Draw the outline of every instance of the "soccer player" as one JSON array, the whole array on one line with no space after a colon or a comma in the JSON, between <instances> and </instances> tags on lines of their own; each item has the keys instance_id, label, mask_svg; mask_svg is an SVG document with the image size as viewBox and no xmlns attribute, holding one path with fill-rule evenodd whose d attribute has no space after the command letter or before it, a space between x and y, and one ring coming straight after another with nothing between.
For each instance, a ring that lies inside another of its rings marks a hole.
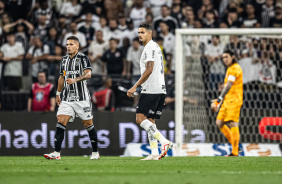
<instances>
[{"instance_id":1,"label":"soccer player","mask_svg":"<svg viewBox=\"0 0 282 184\"><path fill-rule=\"evenodd\" d=\"M150 25L146 23L139 25L138 35L139 33L139 41L144 45L144 49L141 56L140 61L141 77L127 93L128 97L134 97L134 93L138 86L142 86L141 94L139 98L137 107L136 108L136 122L143 128L147 131L151 149L152 151L151 155L141 160L158 160L164 157L169 149L173 146L172 142L163 137L163 136L158 130L155 124L155 119L160 119L165 100L166 90L164 76L163 58L161 50L157 43L152 40L152 29ZM161 153L159 156L158 147L158 140L161 144Z\"/></svg>"},{"instance_id":2,"label":"soccer player","mask_svg":"<svg viewBox=\"0 0 282 184\"><path fill-rule=\"evenodd\" d=\"M216 124L220 130L231 144L232 146L232 150L231 154L226 156L238 156L240 135L239 132L239 124L240 110L243 103L243 74L242 70L240 66L236 61L234 52L230 50L224 50L222 57L224 64L228 67L225 78L224 85L225 85L218 99L212 101L211 108L215 111L213 112L218 112ZM229 127L225 124L229 123Z\"/></svg>"},{"instance_id":3,"label":"soccer player","mask_svg":"<svg viewBox=\"0 0 282 184\"><path fill-rule=\"evenodd\" d=\"M58 82L58 86L56 94L56 102L59 107L57 114L57 118L58 122L56 126L57 128L55 136L55 151L49 154L44 154L44 157L48 159L61 159L60 155L61 147L62 142L64 138L64 132L68 122L72 122L76 116L80 117L85 128L88 131L91 144L93 148L92 155L90 159L99 159L99 154L97 150L97 134L92 121L93 116L92 113L92 107L90 99L90 95L86 83L87 79L91 78L91 67L90 62L88 57L82 53L78 52L79 46L79 41L77 37L73 36L69 36L67 39L67 43L66 46L68 54L62 58L60 68L60 76Z\"/></svg>"}]
</instances>

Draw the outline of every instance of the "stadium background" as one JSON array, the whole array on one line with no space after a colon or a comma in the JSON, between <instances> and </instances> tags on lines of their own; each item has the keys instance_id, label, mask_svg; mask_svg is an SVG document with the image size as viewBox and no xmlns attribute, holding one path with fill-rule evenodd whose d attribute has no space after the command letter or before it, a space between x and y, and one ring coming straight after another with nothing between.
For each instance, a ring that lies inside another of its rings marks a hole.
<instances>
[{"instance_id":1,"label":"stadium background","mask_svg":"<svg viewBox=\"0 0 282 184\"><path fill-rule=\"evenodd\" d=\"M265 0L227 0L217 1L205 0L201 1L193 0L162 0L158 1L150 0L99 0L81 1L77 0L67 1L22 0L14 1L0 1L0 36L1 47L6 41L6 34L10 32L15 33L16 41L21 43L25 51L25 55L30 54L35 58L44 54L48 56L46 60L38 61L45 67L37 69L43 69L48 75L49 81L56 86L58 75L59 58L65 54L64 43L64 36L72 31L71 22L77 22L77 27L85 43L81 51L87 54L95 51L91 49L90 44L96 41L95 32L102 30L106 42L112 37L119 41L118 45L125 61L132 44L133 38L137 36L137 27L140 22L149 22L154 28L154 38L162 46L166 62L166 77L168 96L174 98L174 78L175 28L191 29L206 28L282 28L282 1ZM258 70L255 76L250 76L251 80L244 83L245 95L249 100L245 100L242 112L242 126L251 122L252 132L242 133L241 142L246 143L259 143L263 142L280 143L281 139L281 126L271 126L269 131L278 133L278 139L264 138L259 132L259 124L263 117L261 114L276 117L281 117L281 83L282 39L260 38L249 38L241 37L233 38L219 37L222 48L231 48L236 51L238 60L247 57L256 59L259 64L263 65L263 73ZM27 111L27 102L31 85L34 80L32 59L24 58L21 64L22 74L21 78L22 84L17 90L6 89L4 72L6 63L1 55L0 67L1 75L0 100L1 104L0 121L1 155L36 155L41 154L52 147L50 131L54 130L56 121L55 114L51 112L36 113ZM138 128L138 133L134 132L134 105L133 99L126 98L126 90L132 86L132 70L128 70L127 75L115 74L108 74L113 80L112 89L115 95L115 113L107 112L100 112L94 107L94 123L98 130L105 129L101 134L100 140L106 138L100 142L101 153L107 155L122 155L125 148L122 143L126 144L133 141L137 143L147 143L146 137L142 136L142 131ZM210 80L210 66L208 54L203 54L200 65L205 78L204 83L207 95L206 102L218 95L217 84L223 81ZM203 133L199 132L189 137L189 142L204 143L204 142L227 143L216 128ZM164 115L161 120L162 124L158 125L160 130L166 131L166 136L171 136L174 128L174 107L173 103L166 107ZM97 71L87 83L91 93L99 90L103 84L102 71ZM79 149L79 138L74 138L73 143L67 142L66 146L73 145L65 154L69 154L73 150L72 155L86 154L88 147L84 145L85 149ZM75 130L72 136L83 137L82 127L78 121L69 127ZM207 37L201 44L201 52L205 53L208 47L212 46L213 42L211 37ZM129 128L125 131L126 139L121 138L121 123L128 123ZM91 12L90 27L86 26L85 14ZM213 124L216 116L210 113L206 123ZM253 45L257 50L257 56L249 54ZM103 149L103 144L110 140L113 143L109 147ZM34 42L38 38L42 43L41 48ZM19 130L25 130L28 134L15 134ZM55 36L49 31L55 29L57 32ZM34 49L42 54L34 55ZM19 135L28 139L19 140ZM264 53L269 60L263 60ZM108 22L104 27L103 20ZM45 124L48 128L45 135ZM20 151L15 145L21 146ZM36 129L38 134L32 134ZM36 148L37 143L42 145ZM188 46L192 43L187 41ZM206 109L210 105L206 104Z\"/></svg>"}]
</instances>

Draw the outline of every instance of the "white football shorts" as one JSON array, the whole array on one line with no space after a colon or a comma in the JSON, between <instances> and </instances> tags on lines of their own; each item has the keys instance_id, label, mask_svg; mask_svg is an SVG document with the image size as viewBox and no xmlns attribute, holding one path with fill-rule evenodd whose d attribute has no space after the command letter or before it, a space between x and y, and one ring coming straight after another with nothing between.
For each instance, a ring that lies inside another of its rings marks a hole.
<instances>
[{"instance_id":1,"label":"white football shorts","mask_svg":"<svg viewBox=\"0 0 282 184\"><path fill-rule=\"evenodd\" d=\"M92 106L91 101L79 101L71 102L61 101L61 103L58 109L57 116L60 115L67 115L71 116L69 122L73 122L76 116L83 120L88 120L93 118L92 110Z\"/></svg>"}]
</instances>

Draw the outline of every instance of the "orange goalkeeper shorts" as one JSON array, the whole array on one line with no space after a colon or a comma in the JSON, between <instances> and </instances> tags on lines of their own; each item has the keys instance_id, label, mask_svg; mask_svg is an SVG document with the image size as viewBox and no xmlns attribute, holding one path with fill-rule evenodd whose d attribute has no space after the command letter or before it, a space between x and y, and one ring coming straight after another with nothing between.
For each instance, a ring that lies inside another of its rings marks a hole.
<instances>
[{"instance_id":1,"label":"orange goalkeeper shorts","mask_svg":"<svg viewBox=\"0 0 282 184\"><path fill-rule=\"evenodd\" d=\"M231 121L240 123L239 122L240 116L240 113L241 105L237 106L239 105L235 105L229 106L231 105L225 106L227 105L223 103L221 106L217 116L217 119L225 122Z\"/></svg>"}]
</instances>

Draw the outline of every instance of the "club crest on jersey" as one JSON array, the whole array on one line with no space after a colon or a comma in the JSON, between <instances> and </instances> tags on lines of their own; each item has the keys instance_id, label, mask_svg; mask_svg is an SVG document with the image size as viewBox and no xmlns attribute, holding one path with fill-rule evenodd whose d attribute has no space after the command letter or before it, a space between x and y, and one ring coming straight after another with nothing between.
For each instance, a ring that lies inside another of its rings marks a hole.
<instances>
[{"instance_id":1,"label":"club crest on jersey","mask_svg":"<svg viewBox=\"0 0 282 184\"><path fill-rule=\"evenodd\" d=\"M120 57L120 52L116 52L115 55L115 57Z\"/></svg>"},{"instance_id":2,"label":"club crest on jersey","mask_svg":"<svg viewBox=\"0 0 282 184\"><path fill-rule=\"evenodd\" d=\"M154 58L155 50L152 50L152 58Z\"/></svg>"},{"instance_id":3,"label":"club crest on jersey","mask_svg":"<svg viewBox=\"0 0 282 184\"><path fill-rule=\"evenodd\" d=\"M36 95L36 101L40 102L44 99L43 98L44 95L42 91L41 92L37 92Z\"/></svg>"},{"instance_id":4,"label":"club crest on jersey","mask_svg":"<svg viewBox=\"0 0 282 184\"><path fill-rule=\"evenodd\" d=\"M81 59L79 58L77 58L76 61L75 66L77 66L81 63Z\"/></svg>"},{"instance_id":5,"label":"club crest on jersey","mask_svg":"<svg viewBox=\"0 0 282 184\"><path fill-rule=\"evenodd\" d=\"M147 58L147 55L145 51L144 56L144 60L148 59Z\"/></svg>"}]
</instances>

